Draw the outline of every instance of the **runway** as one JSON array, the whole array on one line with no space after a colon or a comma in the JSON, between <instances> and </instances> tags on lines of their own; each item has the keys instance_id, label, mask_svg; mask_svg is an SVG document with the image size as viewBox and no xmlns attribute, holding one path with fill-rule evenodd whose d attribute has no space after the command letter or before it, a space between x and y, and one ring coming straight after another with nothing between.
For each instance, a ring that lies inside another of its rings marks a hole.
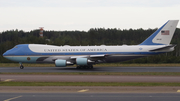
<instances>
[{"instance_id":1,"label":"runway","mask_svg":"<svg viewBox=\"0 0 180 101\"><path fill-rule=\"evenodd\" d=\"M34 100L43 101L59 100L66 101L101 101L99 100L108 101L121 101L119 100L126 101L145 101L143 100L150 101L179 101L180 97L180 87L165 87L161 86L155 87L129 87L131 86L123 87L124 86L118 87L108 87L100 86L96 87L92 86L88 87L88 86L35 86L0 86L0 101L30 101ZM129 76L97 75L10 75L0 74L1 81L20 81L55 82L180 82L179 76ZM180 67L96 67L93 69L77 69L74 67L65 67L61 68L55 67L26 67L23 69L19 69L19 67L0 67L0 72L5 73L23 73L42 72L46 73L51 72L180 72Z\"/></svg>"},{"instance_id":2,"label":"runway","mask_svg":"<svg viewBox=\"0 0 180 101\"><path fill-rule=\"evenodd\" d=\"M0 93L0 101L11 101L9 100L18 101L36 101L38 98L38 101L121 101L119 100L124 101L179 101L180 97L180 94L178 93L127 93L129 94L125 93Z\"/></svg>"},{"instance_id":3,"label":"runway","mask_svg":"<svg viewBox=\"0 0 180 101\"><path fill-rule=\"evenodd\" d=\"M0 79L3 81L18 81L35 82L180 82L179 76L131 76L111 75L10 75L0 74Z\"/></svg>"},{"instance_id":4,"label":"runway","mask_svg":"<svg viewBox=\"0 0 180 101\"><path fill-rule=\"evenodd\" d=\"M180 87L169 87L165 86L151 87L129 86L0 86L0 93L180 93Z\"/></svg>"},{"instance_id":5,"label":"runway","mask_svg":"<svg viewBox=\"0 0 180 101\"><path fill-rule=\"evenodd\" d=\"M3 81L21 81L34 82L32 81L39 82L180 82L179 76L130 76L112 75L10 75L0 74L0 79ZM0 72L5 73L24 73L43 72L48 72L46 73L53 72L180 72L180 67L96 67L93 69L77 69L74 67L66 67L62 68L54 67L27 67L23 69L19 69L18 67L0 67Z\"/></svg>"},{"instance_id":6,"label":"runway","mask_svg":"<svg viewBox=\"0 0 180 101\"><path fill-rule=\"evenodd\" d=\"M94 65L94 69L77 69L74 67L26 67L23 69L19 69L19 67L0 67L0 72L5 73L9 72L12 73L26 73L43 72L52 72L50 73L55 72L180 72L180 67L95 67Z\"/></svg>"}]
</instances>

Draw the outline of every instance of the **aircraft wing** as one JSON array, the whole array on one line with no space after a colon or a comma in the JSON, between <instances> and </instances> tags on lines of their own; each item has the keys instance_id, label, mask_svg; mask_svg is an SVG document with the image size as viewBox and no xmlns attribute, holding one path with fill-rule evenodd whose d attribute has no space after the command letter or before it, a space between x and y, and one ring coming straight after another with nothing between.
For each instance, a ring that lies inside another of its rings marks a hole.
<instances>
[{"instance_id":1,"label":"aircraft wing","mask_svg":"<svg viewBox=\"0 0 180 101\"><path fill-rule=\"evenodd\" d=\"M99 62L102 62L103 60L106 56L106 54L102 54L98 55L91 55L77 56L73 56L68 58L70 59L63 59L60 57L55 57L57 58L52 60L56 62L54 63L59 66L72 65L74 64L81 65L95 64Z\"/></svg>"},{"instance_id":2,"label":"aircraft wing","mask_svg":"<svg viewBox=\"0 0 180 101\"><path fill-rule=\"evenodd\" d=\"M106 54L103 54L99 55L95 55L83 56L76 56L70 57L70 59L83 58L103 58L107 55Z\"/></svg>"}]
</instances>

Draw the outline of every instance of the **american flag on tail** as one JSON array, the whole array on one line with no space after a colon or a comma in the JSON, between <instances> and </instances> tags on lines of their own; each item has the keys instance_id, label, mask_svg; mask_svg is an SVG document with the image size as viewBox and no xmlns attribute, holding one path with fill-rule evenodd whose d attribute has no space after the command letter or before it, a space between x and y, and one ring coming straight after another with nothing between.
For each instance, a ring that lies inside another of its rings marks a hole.
<instances>
[{"instance_id":1,"label":"american flag on tail","mask_svg":"<svg viewBox=\"0 0 180 101\"><path fill-rule=\"evenodd\" d=\"M169 35L169 30L163 30L162 32L161 30L161 35Z\"/></svg>"}]
</instances>

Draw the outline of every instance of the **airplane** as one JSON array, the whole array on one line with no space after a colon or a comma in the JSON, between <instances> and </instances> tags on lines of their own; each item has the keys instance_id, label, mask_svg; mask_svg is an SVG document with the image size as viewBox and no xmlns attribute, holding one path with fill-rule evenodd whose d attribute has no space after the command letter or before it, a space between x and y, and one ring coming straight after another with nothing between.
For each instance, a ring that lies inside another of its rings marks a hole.
<instances>
[{"instance_id":1,"label":"airplane","mask_svg":"<svg viewBox=\"0 0 180 101\"><path fill-rule=\"evenodd\" d=\"M75 68L93 68L93 65L99 63L108 63L119 62L138 58L143 57L160 54L163 53L170 52L174 50L175 45L170 44L172 38L177 25L179 20L169 20L161 27L154 32L154 33L141 43L137 45L132 45L110 46L103 45L99 46L71 46L67 45L63 46L48 45L38 44L20 44L11 49L6 51L3 55L3 57L16 62L19 62L20 66L20 69L23 69L24 67L22 63L54 63L56 67L65 67L69 65L75 65L76 63L77 67Z\"/></svg>"}]
</instances>

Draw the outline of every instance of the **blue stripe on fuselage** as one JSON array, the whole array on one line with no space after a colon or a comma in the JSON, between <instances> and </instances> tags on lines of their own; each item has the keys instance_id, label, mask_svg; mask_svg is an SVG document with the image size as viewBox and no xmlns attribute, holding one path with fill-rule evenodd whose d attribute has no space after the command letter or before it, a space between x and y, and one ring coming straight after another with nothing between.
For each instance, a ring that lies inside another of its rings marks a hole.
<instances>
[{"instance_id":1,"label":"blue stripe on fuselage","mask_svg":"<svg viewBox=\"0 0 180 101\"><path fill-rule=\"evenodd\" d=\"M41 58L39 56L35 56L29 57L30 59L28 61L27 57L28 59L28 56L6 56L8 57L4 57L6 58L13 61L18 62L32 63L35 63L38 58Z\"/></svg>"}]
</instances>

